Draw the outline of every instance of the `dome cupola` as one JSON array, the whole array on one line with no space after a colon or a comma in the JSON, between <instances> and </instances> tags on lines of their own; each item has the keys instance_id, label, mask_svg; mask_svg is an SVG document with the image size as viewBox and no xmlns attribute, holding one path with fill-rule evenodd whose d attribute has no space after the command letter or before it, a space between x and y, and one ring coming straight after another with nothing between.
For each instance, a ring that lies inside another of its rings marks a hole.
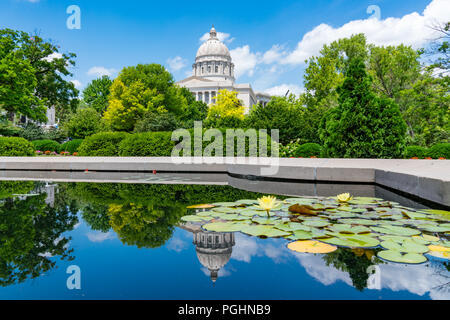
<instances>
[{"instance_id":1,"label":"dome cupola","mask_svg":"<svg viewBox=\"0 0 450 320\"><path fill-rule=\"evenodd\" d=\"M201 44L197 52L195 62L193 65L193 74L198 77L201 77L213 80L232 80L234 83L234 65L232 61L230 53L226 45L218 38L216 30L213 25L209 33L210 35L208 40Z\"/></svg>"}]
</instances>

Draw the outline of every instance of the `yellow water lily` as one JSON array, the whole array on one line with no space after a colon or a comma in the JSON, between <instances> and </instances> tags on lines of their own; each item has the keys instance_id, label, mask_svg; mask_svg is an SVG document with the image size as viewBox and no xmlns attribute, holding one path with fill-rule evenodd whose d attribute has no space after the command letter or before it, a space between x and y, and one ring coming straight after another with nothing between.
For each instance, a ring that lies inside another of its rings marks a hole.
<instances>
[{"instance_id":1,"label":"yellow water lily","mask_svg":"<svg viewBox=\"0 0 450 320\"><path fill-rule=\"evenodd\" d=\"M338 201L342 203L350 201L353 199L353 195L352 197L349 193L344 193L337 195L337 197Z\"/></svg>"},{"instance_id":2,"label":"yellow water lily","mask_svg":"<svg viewBox=\"0 0 450 320\"><path fill-rule=\"evenodd\" d=\"M279 206L280 204L274 196L263 196L263 197L258 199L259 207L266 211L268 216L270 216L269 214L270 210L271 210Z\"/></svg>"}]
</instances>

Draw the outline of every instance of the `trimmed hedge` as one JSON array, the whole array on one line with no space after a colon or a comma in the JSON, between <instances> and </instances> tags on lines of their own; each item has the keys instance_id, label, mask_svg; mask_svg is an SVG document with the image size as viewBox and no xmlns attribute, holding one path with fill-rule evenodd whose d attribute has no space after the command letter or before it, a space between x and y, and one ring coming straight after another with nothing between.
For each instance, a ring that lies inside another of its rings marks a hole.
<instances>
[{"instance_id":1,"label":"trimmed hedge","mask_svg":"<svg viewBox=\"0 0 450 320\"><path fill-rule=\"evenodd\" d=\"M406 159L410 159L416 157L420 159L422 159L428 156L428 149L424 147L418 146L409 146L407 147L406 147L404 152L404 156Z\"/></svg>"},{"instance_id":2,"label":"trimmed hedge","mask_svg":"<svg viewBox=\"0 0 450 320\"><path fill-rule=\"evenodd\" d=\"M450 143L439 143L429 148L428 152L428 156L434 159L444 158L446 159L450 159Z\"/></svg>"},{"instance_id":3,"label":"trimmed hedge","mask_svg":"<svg viewBox=\"0 0 450 320\"><path fill-rule=\"evenodd\" d=\"M321 156L322 148L319 144L315 143L306 143L301 145L296 149L294 150L293 155L295 157L303 157L307 158L312 157L317 157Z\"/></svg>"},{"instance_id":4,"label":"trimmed hedge","mask_svg":"<svg viewBox=\"0 0 450 320\"><path fill-rule=\"evenodd\" d=\"M76 152L78 152L78 150L80 146L83 142L85 140L81 139L76 139L69 141L61 145L60 150L60 152L66 151L64 152L69 152L72 154Z\"/></svg>"},{"instance_id":5,"label":"trimmed hedge","mask_svg":"<svg viewBox=\"0 0 450 320\"><path fill-rule=\"evenodd\" d=\"M172 132L147 132L130 135L120 143L118 156L146 156L150 157L163 156L171 156L173 148L182 141L185 143L185 139L181 138L177 141L172 141ZM207 155L216 156L214 148L210 147L211 143L215 141L214 138L210 141L205 138L205 133L208 129L203 129L202 153L209 146ZM251 145L248 136L246 139L245 148L246 149L240 152L244 152L245 156L248 156L252 146L255 149L258 156L260 150L258 150L259 136L257 135L256 145ZM193 128L187 132L189 132L191 147L191 155L194 156L195 137ZM233 154L230 156L239 156L237 145L239 138L234 137L234 141L235 141ZM223 143L226 148L225 134L227 129L218 129L223 139ZM269 135L267 145L267 155L270 155L271 150L270 139ZM224 157L226 155L227 151L226 149L221 149ZM228 135L227 139L231 142L232 137ZM180 151L179 156L183 155L182 151ZM211 149L213 153L208 153Z\"/></svg>"},{"instance_id":6,"label":"trimmed hedge","mask_svg":"<svg viewBox=\"0 0 450 320\"><path fill-rule=\"evenodd\" d=\"M0 156L35 156L35 149L32 143L28 141L23 138L15 137L0 137Z\"/></svg>"},{"instance_id":7,"label":"trimmed hedge","mask_svg":"<svg viewBox=\"0 0 450 320\"><path fill-rule=\"evenodd\" d=\"M35 149L43 152L48 151L55 152L59 152L61 146L58 142L51 140L46 139L44 140L36 140L32 141L33 146L34 144Z\"/></svg>"},{"instance_id":8,"label":"trimmed hedge","mask_svg":"<svg viewBox=\"0 0 450 320\"><path fill-rule=\"evenodd\" d=\"M172 132L147 132L145 133L133 134L122 140L119 146L119 155L122 156L136 157L143 156L155 157L160 156L171 156L171 152L175 145L174 141L171 141Z\"/></svg>"},{"instance_id":9,"label":"trimmed hedge","mask_svg":"<svg viewBox=\"0 0 450 320\"><path fill-rule=\"evenodd\" d=\"M86 138L81 144L78 149L79 156L119 156L119 146L120 142L129 136L130 134L123 132L101 132Z\"/></svg>"}]
</instances>

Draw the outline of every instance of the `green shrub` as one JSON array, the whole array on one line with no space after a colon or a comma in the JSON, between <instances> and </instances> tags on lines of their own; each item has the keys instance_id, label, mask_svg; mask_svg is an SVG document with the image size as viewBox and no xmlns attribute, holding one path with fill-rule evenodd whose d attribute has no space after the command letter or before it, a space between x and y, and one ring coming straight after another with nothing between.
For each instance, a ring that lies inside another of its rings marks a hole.
<instances>
[{"instance_id":1,"label":"green shrub","mask_svg":"<svg viewBox=\"0 0 450 320\"><path fill-rule=\"evenodd\" d=\"M100 128L101 118L100 114L93 108L86 108L78 111L69 118L63 125L67 132L70 137L76 139L83 139L88 136L92 135L99 132Z\"/></svg>"},{"instance_id":2,"label":"green shrub","mask_svg":"<svg viewBox=\"0 0 450 320\"><path fill-rule=\"evenodd\" d=\"M300 145L296 150L295 148L293 156L296 157L314 157L312 156L318 157L320 156L322 151L322 147L318 144L314 143L308 143Z\"/></svg>"},{"instance_id":3,"label":"green shrub","mask_svg":"<svg viewBox=\"0 0 450 320\"><path fill-rule=\"evenodd\" d=\"M119 143L130 135L124 132L101 132L88 137L83 141L78 150L80 156L119 156Z\"/></svg>"},{"instance_id":4,"label":"green shrub","mask_svg":"<svg viewBox=\"0 0 450 320\"><path fill-rule=\"evenodd\" d=\"M435 159L441 158L450 159L450 143L438 143L440 144L436 144L430 148L429 149L427 155L427 156L432 158Z\"/></svg>"},{"instance_id":5,"label":"green shrub","mask_svg":"<svg viewBox=\"0 0 450 320\"><path fill-rule=\"evenodd\" d=\"M32 141L32 143L37 151L38 150L45 152L46 151L56 152L59 152L61 146L58 142L51 140L34 140L36 141Z\"/></svg>"},{"instance_id":6,"label":"green shrub","mask_svg":"<svg viewBox=\"0 0 450 320\"><path fill-rule=\"evenodd\" d=\"M35 149L32 143L22 138L16 137L0 137L0 156L35 156Z\"/></svg>"},{"instance_id":7,"label":"green shrub","mask_svg":"<svg viewBox=\"0 0 450 320\"><path fill-rule=\"evenodd\" d=\"M171 156L173 148L182 141L185 143L184 137L179 139L179 141L172 141L172 132L145 132L147 133L142 133L130 135L120 143L119 150L119 156L147 156L151 157L164 156ZM256 150L258 156L260 151L258 148L259 138L257 134L256 145L250 145L250 139L246 138L245 150L244 151L245 156L249 156L250 151L252 147ZM223 145L225 149L221 148L222 154L216 154L214 150L211 154L206 154L212 156L227 155L225 135L227 129L218 129L223 138ZM194 156L194 150L195 142L194 129L187 130L189 134L191 150L191 155ZM207 140L205 136L207 129L203 129L202 154L208 146L210 146L213 141ZM235 143L233 152L234 153L228 156L237 156L239 155L237 147L238 138L234 136ZM270 137L268 137L267 148L267 155L270 155L271 150ZM227 138L231 141L232 137L228 136ZM183 156L182 151L178 155Z\"/></svg>"},{"instance_id":8,"label":"green shrub","mask_svg":"<svg viewBox=\"0 0 450 320\"><path fill-rule=\"evenodd\" d=\"M151 156L155 157L160 156L170 156L173 148L176 144L171 140L172 132L144 132L146 133L141 133L130 135L120 143L119 150L119 156Z\"/></svg>"},{"instance_id":9,"label":"green shrub","mask_svg":"<svg viewBox=\"0 0 450 320\"><path fill-rule=\"evenodd\" d=\"M137 121L134 130L135 133L152 132L172 131L177 129L179 127L177 119L173 113L161 113L147 112L141 119Z\"/></svg>"},{"instance_id":10,"label":"green shrub","mask_svg":"<svg viewBox=\"0 0 450 320\"><path fill-rule=\"evenodd\" d=\"M405 148L404 157L404 158L409 159L416 157L420 159L427 157L428 151L428 149L424 147L418 146L409 146Z\"/></svg>"},{"instance_id":11,"label":"green shrub","mask_svg":"<svg viewBox=\"0 0 450 320\"><path fill-rule=\"evenodd\" d=\"M21 137L29 141L44 139L46 138L44 130L39 126L31 122L29 122L23 126L21 131L19 133L19 137Z\"/></svg>"},{"instance_id":12,"label":"green shrub","mask_svg":"<svg viewBox=\"0 0 450 320\"><path fill-rule=\"evenodd\" d=\"M66 142L62 145L60 149L60 153L62 151L70 152L72 155L74 152L78 152L78 150L83 141L83 139L77 139Z\"/></svg>"}]
</instances>

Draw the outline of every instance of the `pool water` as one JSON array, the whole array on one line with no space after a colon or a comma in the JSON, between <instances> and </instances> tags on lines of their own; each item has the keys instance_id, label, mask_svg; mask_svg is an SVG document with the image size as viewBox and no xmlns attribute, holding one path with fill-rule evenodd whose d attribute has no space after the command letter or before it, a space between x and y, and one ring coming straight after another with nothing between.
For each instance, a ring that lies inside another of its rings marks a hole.
<instances>
[{"instance_id":1,"label":"pool water","mask_svg":"<svg viewBox=\"0 0 450 320\"><path fill-rule=\"evenodd\" d=\"M410 299L450 299L450 265L447 260L431 257L425 263L409 265L377 260L367 251L343 248L328 254L297 253L287 248L288 240L281 238L261 238L237 232L233 233L207 232L194 223L181 223L180 218L189 213L186 205L259 198L260 194L236 189L229 186L187 185L65 183L28 182L0 182L0 299Z\"/></svg>"}]
</instances>

